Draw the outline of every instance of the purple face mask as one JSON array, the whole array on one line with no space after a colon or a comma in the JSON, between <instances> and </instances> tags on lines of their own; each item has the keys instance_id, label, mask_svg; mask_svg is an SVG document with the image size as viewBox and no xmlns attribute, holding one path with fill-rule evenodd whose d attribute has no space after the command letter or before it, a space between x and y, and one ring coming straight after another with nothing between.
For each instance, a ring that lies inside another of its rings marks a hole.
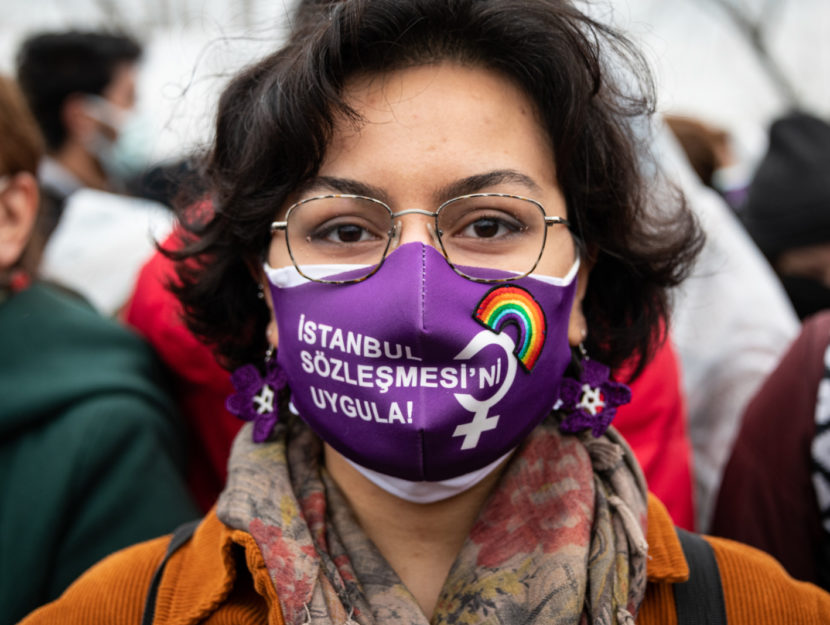
<instances>
[{"instance_id":1,"label":"purple face mask","mask_svg":"<svg viewBox=\"0 0 830 625\"><path fill-rule=\"evenodd\" d=\"M440 481L468 474L491 464L511 450L549 413L558 397L561 379L570 359L567 330L575 288L576 263L565 279L527 277L499 285L476 283L457 275L438 251L420 243L408 243L391 253L377 273L363 282L341 285L308 282L292 267L277 270L267 267L279 334L278 364L286 373L295 409L319 436L350 461L376 472L410 481Z\"/></svg>"}]
</instances>

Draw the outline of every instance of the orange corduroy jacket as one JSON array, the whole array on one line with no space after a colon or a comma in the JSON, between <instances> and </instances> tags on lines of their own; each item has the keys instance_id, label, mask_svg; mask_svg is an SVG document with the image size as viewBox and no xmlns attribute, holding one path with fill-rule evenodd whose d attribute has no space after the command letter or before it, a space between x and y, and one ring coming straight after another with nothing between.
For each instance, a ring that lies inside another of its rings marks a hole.
<instances>
[{"instance_id":1,"label":"orange corduroy jacket","mask_svg":"<svg viewBox=\"0 0 830 625\"><path fill-rule=\"evenodd\" d=\"M156 602L155 625L208 623L212 625L284 625L281 608L261 554L252 536L245 532L228 528L211 512L197 529L192 539L171 557L164 571ZM726 540L706 537L714 551L721 575L729 625L782 625L830 623L830 595L813 585L791 579L773 558L748 546ZM56 601L37 610L22 622L26 625L55 624L70 625L139 624L151 579L167 548L169 537L162 537L124 550L105 559L80 578ZM672 585L688 578L689 570L671 520L662 504L650 496L648 514L648 588L637 619L638 625L673 625L677 624Z\"/></svg>"}]
</instances>

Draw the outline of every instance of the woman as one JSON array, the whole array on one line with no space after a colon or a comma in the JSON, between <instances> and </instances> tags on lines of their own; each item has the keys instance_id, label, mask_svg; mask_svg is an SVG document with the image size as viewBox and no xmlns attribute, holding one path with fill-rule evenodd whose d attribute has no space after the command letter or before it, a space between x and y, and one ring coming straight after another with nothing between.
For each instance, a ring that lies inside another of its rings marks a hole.
<instances>
[{"instance_id":1,"label":"woman","mask_svg":"<svg viewBox=\"0 0 830 625\"><path fill-rule=\"evenodd\" d=\"M627 118L649 109L649 98L620 89L604 72L609 62L624 85L647 85L640 60L624 40L562 1L349 0L311 4L286 47L237 76L221 99L215 144L206 168L217 213L189 227L197 237L181 254L178 291L193 330L214 344L229 368L236 368L228 409L253 422L235 440L226 488L216 508L159 571L157 594L148 589L170 539L149 542L99 564L57 602L26 622L140 622L150 622L343 623L633 623L673 622L672 585L689 577L677 537L662 505L648 498L639 468L622 440L606 426L628 390L607 378L607 367L633 360L635 370L652 350L667 312L665 288L681 280L700 244L697 226L683 206L648 208ZM796 584L755 551L713 540L731 622L818 622L830 615L830 598L812 586ZM741 594L745 587L775 589L766 597Z\"/></svg>"},{"instance_id":2,"label":"woman","mask_svg":"<svg viewBox=\"0 0 830 625\"><path fill-rule=\"evenodd\" d=\"M0 624L13 623L37 607L58 597L77 576L103 557L125 546L171 530L197 514L181 475L185 446L174 420L174 410L161 382L158 364L148 346L114 321L102 318L77 296L37 280L37 267L43 242L36 173L43 146L40 135L15 83L0 76L0 328L0 554Z\"/></svg>"}]
</instances>

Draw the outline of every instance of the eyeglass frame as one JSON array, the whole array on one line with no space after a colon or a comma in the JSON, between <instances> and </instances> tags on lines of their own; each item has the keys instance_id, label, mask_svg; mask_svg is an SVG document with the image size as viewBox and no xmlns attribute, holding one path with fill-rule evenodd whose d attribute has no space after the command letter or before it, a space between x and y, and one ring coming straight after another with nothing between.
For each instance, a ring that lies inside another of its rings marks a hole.
<instances>
[{"instance_id":1,"label":"eyeglass frame","mask_svg":"<svg viewBox=\"0 0 830 625\"><path fill-rule=\"evenodd\" d=\"M388 204L375 198L356 194L327 194L310 197L294 203L286 210L285 219L278 221L273 221L270 226L271 235L282 230L285 234L286 247L293 265L302 276L314 282L337 285L355 284L366 280L376 273L385 261L395 234L395 219L412 213L434 218L432 234L438 243L442 254L447 263L456 274L473 282L494 284L513 281L527 276L533 272L541 259L546 245L548 226L562 224L571 232L571 223L564 217L547 215L542 204L534 199L519 195L500 193L473 193L455 197L441 203L434 212L415 208L394 212ZM523 274L502 278L486 279L469 276L463 273L450 261L441 236L441 231L438 227L438 216L445 207L458 201L483 197L494 197L523 200L535 205L540 211L544 221L543 239L536 259L530 269ZM294 257L289 240L287 227L289 218L294 209L304 204L318 200L333 199L338 198L367 200L383 207L388 211L393 226L387 233L387 241L380 259L372 271L363 277L351 280L323 280L312 278L304 273Z\"/></svg>"}]
</instances>

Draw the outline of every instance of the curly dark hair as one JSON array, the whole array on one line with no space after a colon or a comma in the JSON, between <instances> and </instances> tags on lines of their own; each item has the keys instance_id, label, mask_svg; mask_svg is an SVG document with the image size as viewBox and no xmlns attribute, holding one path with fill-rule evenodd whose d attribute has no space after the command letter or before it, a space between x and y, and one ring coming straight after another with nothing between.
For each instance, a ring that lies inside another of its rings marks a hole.
<instances>
[{"instance_id":1,"label":"curly dark hair","mask_svg":"<svg viewBox=\"0 0 830 625\"><path fill-rule=\"evenodd\" d=\"M357 73L378 73L448 60L497 71L517 82L537 106L554 151L558 181L566 199L569 219L593 266L583 306L590 332L586 345L593 356L614 367L628 360L638 372L663 336L669 305L667 289L684 279L704 239L694 217L680 196L668 206L653 207L640 169L646 150L635 138L632 121L653 112L653 85L645 61L625 37L589 17L567 0L307 0L301 3L293 33L283 48L242 72L229 85L220 99L215 140L205 163L205 174L214 209L211 215L184 219L190 242L173 256L179 261L176 292L183 304L188 325L196 335L214 346L227 367L262 360L268 311L257 303L253 270L260 265L270 242L269 224L290 193L318 172L337 119L344 115L359 124L359 117L343 100L344 85Z\"/></svg>"}]
</instances>

